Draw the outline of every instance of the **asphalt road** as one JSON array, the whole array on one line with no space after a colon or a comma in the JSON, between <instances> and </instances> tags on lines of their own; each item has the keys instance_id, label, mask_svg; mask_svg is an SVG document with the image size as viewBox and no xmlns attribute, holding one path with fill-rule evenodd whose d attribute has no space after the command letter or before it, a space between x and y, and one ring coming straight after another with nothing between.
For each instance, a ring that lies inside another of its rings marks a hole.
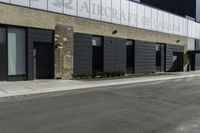
<instances>
[{"instance_id":1,"label":"asphalt road","mask_svg":"<svg viewBox=\"0 0 200 133\"><path fill-rule=\"evenodd\" d=\"M109 87L75 91L42 95L40 95L5 99L0 99L0 133L200 133L200 78L190 78L178 80L147 83L143 84Z\"/></svg>"}]
</instances>

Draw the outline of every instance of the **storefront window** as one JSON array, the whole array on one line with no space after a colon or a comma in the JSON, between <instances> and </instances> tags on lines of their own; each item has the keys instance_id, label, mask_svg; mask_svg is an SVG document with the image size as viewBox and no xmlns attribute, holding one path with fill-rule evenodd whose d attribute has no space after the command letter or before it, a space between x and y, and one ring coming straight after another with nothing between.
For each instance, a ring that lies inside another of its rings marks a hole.
<instances>
[{"instance_id":1,"label":"storefront window","mask_svg":"<svg viewBox=\"0 0 200 133\"><path fill-rule=\"evenodd\" d=\"M25 37L25 31L24 29L14 28L8 28L8 74L9 76L18 75L25 75L26 73L26 54Z\"/></svg>"}]
</instances>

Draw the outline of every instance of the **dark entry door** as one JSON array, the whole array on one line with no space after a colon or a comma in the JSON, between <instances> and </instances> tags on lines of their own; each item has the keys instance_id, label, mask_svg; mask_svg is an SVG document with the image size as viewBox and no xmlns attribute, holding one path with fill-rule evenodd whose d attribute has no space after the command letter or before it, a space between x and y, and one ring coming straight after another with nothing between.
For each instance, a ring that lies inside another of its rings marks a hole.
<instances>
[{"instance_id":1,"label":"dark entry door","mask_svg":"<svg viewBox=\"0 0 200 133\"><path fill-rule=\"evenodd\" d=\"M100 72L104 71L103 70L103 49L102 42L102 38L97 36L93 36L92 41L92 50L93 48L92 52L93 56L92 54L92 67L93 73Z\"/></svg>"},{"instance_id":2,"label":"dark entry door","mask_svg":"<svg viewBox=\"0 0 200 133\"><path fill-rule=\"evenodd\" d=\"M126 43L126 54L127 52L126 57L126 70L128 74L130 74L134 73L134 42L133 41L129 41L129 39Z\"/></svg>"},{"instance_id":3,"label":"dark entry door","mask_svg":"<svg viewBox=\"0 0 200 133\"><path fill-rule=\"evenodd\" d=\"M36 42L38 43L34 43L34 75L35 79L52 79L54 76L54 58L53 60L54 55L53 48L53 44L51 43L44 43Z\"/></svg>"},{"instance_id":4,"label":"dark entry door","mask_svg":"<svg viewBox=\"0 0 200 133\"><path fill-rule=\"evenodd\" d=\"M102 72L103 70L102 71L103 67L102 65L103 63L103 58L102 60L103 56L102 47L98 46L93 46L93 72Z\"/></svg>"},{"instance_id":5,"label":"dark entry door","mask_svg":"<svg viewBox=\"0 0 200 133\"><path fill-rule=\"evenodd\" d=\"M182 71L183 69L183 53L181 52L174 52L173 55L173 63L174 61L173 66L173 70L176 71Z\"/></svg>"},{"instance_id":6,"label":"dark entry door","mask_svg":"<svg viewBox=\"0 0 200 133\"><path fill-rule=\"evenodd\" d=\"M195 53L191 52L189 53L190 59L190 67L192 68L190 68L193 72L195 69ZM188 69L189 69L189 68L188 67Z\"/></svg>"},{"instance_id":7,"label":"dark entry door","mask_svg":"<svg viewBox=\"0 0 200 133\"><path fill-rule=\"evenodd\" d=\"M156 71L159 72L161 71L161 45L160 44L156 44Z\"/></svg>"}]
</instances>

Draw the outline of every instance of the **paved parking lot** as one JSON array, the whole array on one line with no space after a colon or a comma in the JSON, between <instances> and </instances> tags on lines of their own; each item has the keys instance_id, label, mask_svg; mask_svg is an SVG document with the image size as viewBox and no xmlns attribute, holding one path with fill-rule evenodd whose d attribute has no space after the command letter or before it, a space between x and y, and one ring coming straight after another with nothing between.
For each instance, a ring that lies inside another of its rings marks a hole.
<instances>
[{"instance_id":1,"label":"paved parking lot","mask_svg":"<svg viewBox=\"0 0 200 133\"><path fill-rule=\"evenodd\" d=\"M199 133L200 129L200 78L196 77L197 78L178 79L148 83L144 83L131 85L123 85L119 86L80 90L49 94L43 94L32 96L13 98L2 99L0 102L0 132L3 133Z\"/></svg>"}]
</instances>

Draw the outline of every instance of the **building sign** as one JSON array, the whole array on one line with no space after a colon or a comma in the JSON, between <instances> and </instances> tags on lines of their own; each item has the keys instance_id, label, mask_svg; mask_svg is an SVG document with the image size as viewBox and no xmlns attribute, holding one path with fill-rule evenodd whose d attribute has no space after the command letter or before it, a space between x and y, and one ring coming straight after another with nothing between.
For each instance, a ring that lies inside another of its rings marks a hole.
<instances>
[{"instance_id":1,"label":"building sign","mask_svg":"<svg viewBox=\"0 0 200 133\"><path fill-rule=\"evenodd\" d=\"M166 33L178 35L187 37L200 39L200 24L192 21L185 18L180 17L163 11L139 4L129 0L0 0L0 2L8 3L18 5L45 10L75 16L91 19L107 22L119 24L127 26L134 27Z\"/></svg>"}]
</instances>

